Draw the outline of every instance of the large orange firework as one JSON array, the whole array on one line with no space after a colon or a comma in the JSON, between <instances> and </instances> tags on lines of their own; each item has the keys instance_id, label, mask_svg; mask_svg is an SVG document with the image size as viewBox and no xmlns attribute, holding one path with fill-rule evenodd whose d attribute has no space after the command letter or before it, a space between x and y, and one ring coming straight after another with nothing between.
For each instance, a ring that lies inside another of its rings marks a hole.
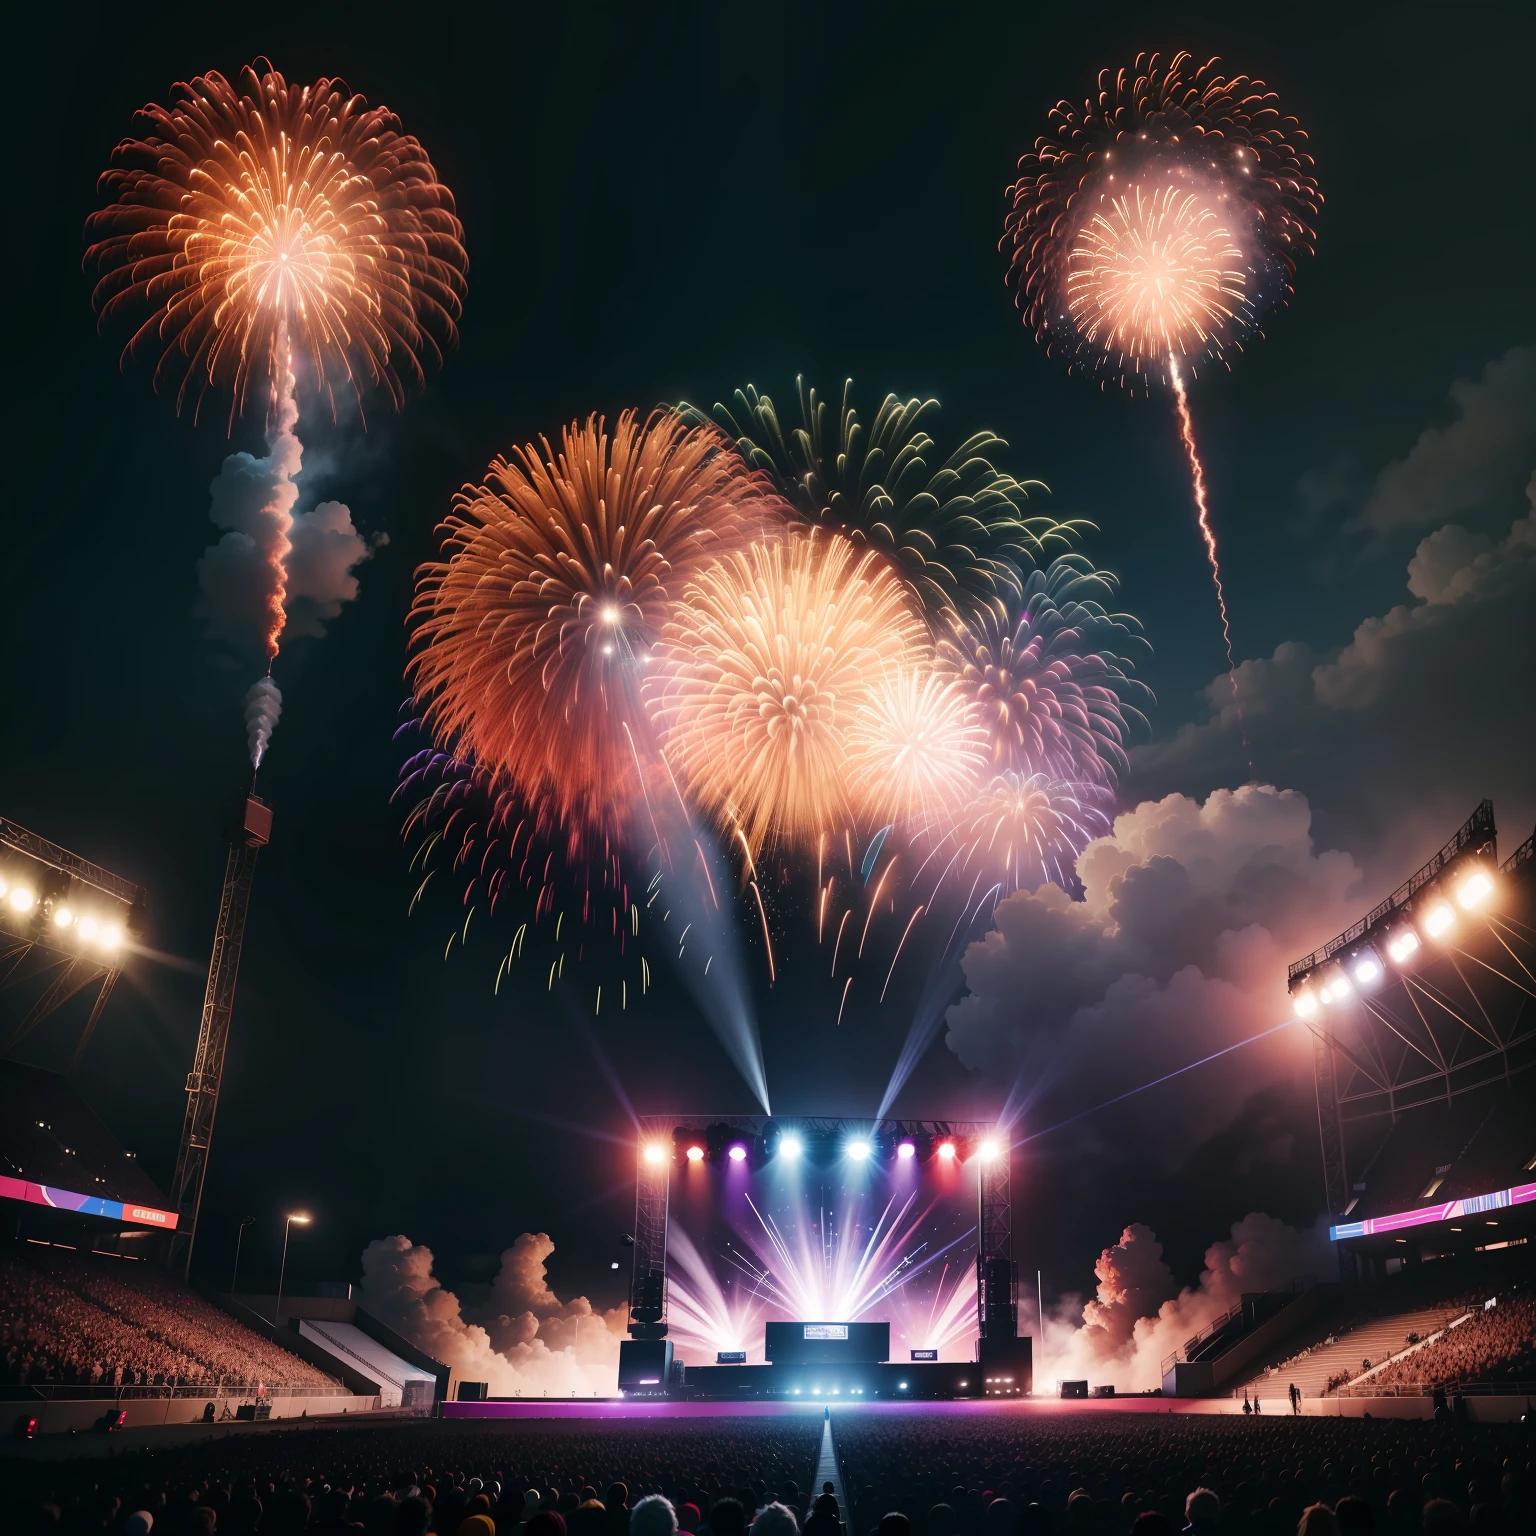
<instances>
[{"instance_id":1,"label":"large orange firework","mask_svg":"<svg viewBox=\"0 0 1536 1536\"><path fill-rule=\"evenodd\" d=\"M297 87L260 59L233 84L214 71L174 87L170 104L142 108L136 133L119 144L99 184L109 203L88 221L86 266L98 274L92 300L103 324L131 318L135 327L124 348L124 362L141 353L153 356L155 387L174 389L178 409L216 389L232 392L231 420L253 395L264 408L280 386L289 346L327 397L343 382L358 394L382 386L396 407L455 339L468 266L453 200L417 139L402 132L397 117L328 78Z\"/></svg>"},{"instance_id":2,"label":"large orange firework","mask_svg":"<svg viewBox=\"0 0 1536 1536\"><path fill-rule=\"evenodd\" d=\"M705 814L743 841L751 858L766 844L813 849L823 833L840 830L862 815L849 775L849 732L884 680L922 665L928 654L926 630L904 583L878 552L860 552L842 535L796 527L713 562L683 586L681 603L664 630L655 670L645 683L668 761Z\"/></svg>"},{"instance_id":3,"label":"large orange firework","mask_svg":"<svg viewBox=\"0 0 1536 1536\"><path fill-rule=\"evenodd\" d=\"M657 412L643 422L625 411L611 434L597 416L562 429L557 449L543 438L493 462L483 483L464 487L442 529L444 558L420 568L413 614L412 682L433 738L515 793L546 831L563 828L572 854L604 849L629 837L642 788L641 765L652 762L638 681L678 596L711 560L743 546L761 519L783 511L716 428L683 423L674 413Z\"/></svg>"},{"instance_id":4,"label":"large orange firework","mask_svg":"<svg viewBox=\"0 0 1536 1536\"><path fill-rule=\"evenodd\" d=\"M1002 244L1010 256L1009 277L1026 322L1050 351L1065 349L1077 364L1119 376L1128 386L1147 373L1166 379L1169 358L1216 352L1236 340L1264 306L1288 294L1298 259L1312 253L1322 200L1305 134L1262 81L1224 74L1214 58L1202 65L1183 53L1139 55L1130 69L1100 72L1097 94L1079 106L1063 100L1050 113L1051 129L1020 159ZM1128 286L1138 294L1144 341L1155 330L1168 337L1168 347L1133 349L1117 326L1104 321Z\"/></svg>"}]
</instances>

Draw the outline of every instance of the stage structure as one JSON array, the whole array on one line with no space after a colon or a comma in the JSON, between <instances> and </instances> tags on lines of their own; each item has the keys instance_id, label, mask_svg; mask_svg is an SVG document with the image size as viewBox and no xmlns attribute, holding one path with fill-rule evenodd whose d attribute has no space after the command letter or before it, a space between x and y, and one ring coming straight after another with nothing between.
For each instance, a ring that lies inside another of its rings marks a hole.
<instances>
[{"instance_id":1,"label":"stage structure","mask_svg":"<svg viewBox=\"0 0 1536 1536\"><path fill-rule=\"evenodd\" d=\"M1031 1384L1031 1339L1019 1339L1007 1135L989 1123L731 1117L650 1118L640 1121L627 1339L621 1347L619 1390L629 1395L735 1398L823 1393L918 1398L1027 1394ZM975 1344L971 1360L940 1359L939 1348L911 1348L905 1363L892 1360L890 1317L917 1276L935 1283L917 1310L926 1328L942 1315L948 1354L967 1339ZM717 1338L713 1360L676 1360L673 1305L683 1306L683 1339ZM967 1328L962 1310L969 1294L948 1277L964 1274L962 1255L974 1255L975 1326ZM669 1247L677 1246L690 1267L681 1301L669 1287ZM976 1177L974 1228L962 1214L971 1173ZM755 1328L766 1359L750 1363L747 1328ZM674 1178L681 1169L690 1206L678 1207ZM724 1278L700 1275L715 1262Z\"/></svg>"},{"instance_id":2,"label":"stage structure","mask_svg":"<svg viewBox=\"0 0 1536 1536\"><path fill-rule=\"evenodd\" d=\"M1372 1237L1393 1201L1427 1214L1486 1197L1495 1203L1520 1187L1521 1166L1500 1150L1503 1125L1525 1118L1536 1064L1536 839L1529 839L1500 867L1493 805L1486 799L1451 839L1402 886L1341 934L1289 967L1288 984L1294 1010L1312 1031L1316 1101L1326 1194L1335 1240ZM1387 1249L1368 1246L1341 1249L1347 1279L1363 1254L1389 1260ZM1450 1226L1435 1240L1453 1246L1464 1229ZM1402 1224L1424 1224L1433 1217L1403 1211ZM1471 1181L1454 1202L1448 1198L1458 1177ZM1443 1206L1414 1205L1439 1193ZM1386 1237L1399 1255L1407 1239ZM1427 1171L1414 1160L1429 1157Z\"/></svg>"},{"instance_id":3,"label":"stage structure","mask_svg":"<svg viewBox=\"0 0 1536 1536\"><path fill-rule=\"evenodd\" d=\"M177 1219L169 1250L169 1265L186 1276L189 1272L223 1073L245 927L259 850L271 839L272 811L252 792L239 803L229 831L230 847L205 992L193 1069L186 1079L187 1100L171 1199Z\"/></svg>"},{"instance_id":4,"label":"stage structure","mask_svg":"<svg viewBox=\"0 0 1536 1536\"><path fill-rule=\"evenodd\" d=\"M96 993L73 1055L72 1070L77 1067L94 1033L120 973L124 947L129 937L142 932L146 911L145 889L5 818L0 818L0 990L19 988L33 991L30 1003L8 1033L0 1052L8 1056L44 1019L75 996L94 987Z\"/></svg>"}]
</instances>

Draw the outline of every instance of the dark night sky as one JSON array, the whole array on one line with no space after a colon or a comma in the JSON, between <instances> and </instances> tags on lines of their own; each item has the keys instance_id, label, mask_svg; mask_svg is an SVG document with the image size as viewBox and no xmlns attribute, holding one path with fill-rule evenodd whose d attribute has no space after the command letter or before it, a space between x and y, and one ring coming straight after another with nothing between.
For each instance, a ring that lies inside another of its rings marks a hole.
<instances>
[{"instance_id":1,"label":"dark night sky","mask_svg":"<svg viewBox=\"0 0 1536 1536\"><path fill-rule=\"evenodd\" d=\"M286 708L262 782L277 832L261 861L199 1250L210 1275L226 1262L239 1214L259 1215L250 1263L275 1268L280 1211L301 1202L318 1216L293 1264L303 1279L350 1275L367 1240L398 1231L431 1245L449 1278L486 1278L486 1259L526 1229L553 1235L555 1287L616 1301L606 1259L628 1216L627 1151L612 1141L627 1125L593 1052L605 1052L638 1108L751 1108L749 1096L679 988L580 1030L537 980L492 999L493 947L442 963L448 916L406 919L410 882L390 801L410 579L454 490L499 451L580 412L720 397L748 378L782 398L802 369L828 391L851 373L869 409L886 389L939 396L951 432L991 425L1013 444L1007 467L1053 487L1053 509L1099 522L1093 554L1122 575L1124 606L1146 623L1159 740L1202 713L1199 692L1223 667L1219 632L1166 404L1102 394L1051 362L1018 324L996 248L1010 171L1055 101L1142 47L1185 48L1270 80L1309 131L1327 197L1317 258L1233 374L1195 389L1241 656L1300 637L1324 652L1399 600L1414 538L1350 536L1338 508L1306 521L1298 488L1306 474L1365 482L1449 413L1447 390L1536 333L1527 64L1535 42L1526 5L1293 7L932 5L294 6L252 7L50 8L12 78L10 230L13 488L0 533L0 653L8 658L0 795L4 813L148 886L154 946L191 962L184 971L138 960L85 1065L82 1090L168 1187L223 861L216 814L243 774L242 672L216 666L192 616L196 559L213 538L206 489L232 445L119 374L114 348L96 334L78 257L95 178L137 106L193 73L268 55L293 81L331 72L398 112L456 194L472 265L460 349L400 418L304 431L317 488L390 541L362 571L362 593L322 642L295 641L279 663ZM1083 1289L1096 1251L1126 1220L1159 1217L1181 1266L1248 1209L1308 1219L1320 1203L1309 1145L1278 1176L1240 1177L1218 1141L1173 1179L1029 1195L1022 1261ZM906 1028L911 993L832 1025L837 992L795 979L757 998L776 1110L872 1114ZM993 1109L1006 1088L972 1077L937 1043L899 1101L912 1114ZM1424 844L1355 851L1386 879L1424 855ZM1306 785L1332 845L1352 847L1344 812ZM68 1013L27 1047L43 1063L67 1053Z\"/></svg>"}]
</instances>

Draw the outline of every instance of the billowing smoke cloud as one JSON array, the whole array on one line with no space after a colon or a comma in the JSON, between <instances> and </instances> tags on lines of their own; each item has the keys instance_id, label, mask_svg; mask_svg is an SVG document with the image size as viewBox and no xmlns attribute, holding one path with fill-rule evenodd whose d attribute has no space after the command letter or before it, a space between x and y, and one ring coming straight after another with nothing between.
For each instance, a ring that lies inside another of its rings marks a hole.
<instances>
[{"instance_id":1,"label":"billowing smoke cloud","mask_svg":"<svg viewBox=\"0 0 1536 1536\"><path fill-rule=\"evenodd\" d=\"M281 692L269 676L259 679L248 691L243 702L250 756L254 767L259 768L272 733L280 716L282 699Z\"/></svg>"},{"instance_id":2,"label":"billowing smoke cloud","mask_svg":"<svg viewBox=\"0 0 1536 1536\"><path fill-rule=\"evenodd\" d=\"M500 1268L484 1306L468 1309L434 1277L432 1250L399 1235L371 1242L362 1254L362 1306L452 1370L456 1380L487 1381L493 1396L610 1396L615 1386L619 1347L628 1314L623 1306L601 1313L583 1296L562 1302L547 1285L546 1264L555 1247L547 1234L524 1234L503 1253Z\"/></svg>"},{"instance_id":3,"label":"billowing smoke cloud","mask_svg":"<svg viewBox=\"0 0 1536 1536\"><path fill-rule=\"evenodd\" d=\"M290 393L281 401L263 458L241 451L228 456L211 488L210 518L224 533L197 563L200 594L193 610L210 637L244 658L269 664L285 628L298 636L323 637L326 626L359 591L355 568L388 538L381 534L370 543L356 530L346 505L330 500L296 513L303 450L295 431L298 410ZM246 715L253 763L258 766L278 716L276 688L258 695L259 684L246 698Z\"/></svg>"},{"instance_id":4,"label":"billowing smoke cloud","mask_svg":"<svg viewBox=\"0 0 1536 1536\"><path fill-rule=\"evenodd\" d=\"M1067 1300L1047 1324L1044 1350L1036 1368L1037 1391L1062 1378L1114 1384L1119 1390L1145 1390L1161 1385L1161 1364L1190 1338L1238 1303L1243 1294L1277 1288L1296 1278L1328 1276L1333 1265L1324 1217L1311 1229L1299 1230L1265 1214L1253 1213L1232 1225L1230 1238L1213 1243L1205 1253L1205 1267L1196 1285L1178 1289L1154 1232L1138 1222L1125 1228L1118 1243L1104 1250L1095 1267L1097 1295L1085 1305Z\"/></svg>"},{"instance_id":5,"label":"billowing smoke cloud","mask_svg":"<svg viewBox=\"0 0 1536 1536\"><path fill-rule=\"evenodd\" d=\"M1285 964L1346 925L1359 901L1359 870L1347 853L1314 850L1307 799L1266 785L1214 791L1203 803L1177 794L1118 816L1112 834L1089 845L1077 864L1085 899L1075 902L1055 886L1014 894L997 906L994 929L967 949L962 962L969 993L947 1011L948 1044L966 1066L1028 1085L1020 1131L1026 1133L1289 1019ZM1170 1166L1229 1119L1234 1105L1262 1086L1310 1064L1301 1031L1283 1031L1181 1081L1176 1118L1156 1099L1128 1102L1114 1117L1123 1134L1145 1134L1156 1156Z\"/></svg>"}]
</instances>

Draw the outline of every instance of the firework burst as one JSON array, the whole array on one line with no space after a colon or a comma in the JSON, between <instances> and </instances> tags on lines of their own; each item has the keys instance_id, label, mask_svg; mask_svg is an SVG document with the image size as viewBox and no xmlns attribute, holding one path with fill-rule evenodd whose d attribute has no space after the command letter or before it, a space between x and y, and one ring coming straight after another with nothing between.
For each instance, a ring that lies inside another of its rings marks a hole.
<instances>
[{"instance_id":1,"label":"firework burst","mask_svg":"<svg viewBox=\"0 0 1536 1536\"><path fill-rule=\"evenodd\" d=\"M452 195L440 182L424 149L385 107L372 107L333 78L298 87L260 60L232 83L214 71L174 87L170 104L142 108L136 133L119 144L99 184L109 203L87 223L86 267L98 275L92 300L102 324L133 321L123 360L152 356L156 388L174 389L178 410L215 390L231 392L231 422L253 396L264 409L280 389L290 344L334 406L334 387L383 388L396 407L455 339L468 266Z\"/></svg>"},{"instance_id":2,"label":"firework burst","mask_svg":"<svg viewBox=\"0 0 1536 1536\"><path fill-rule=\"evenodd\" d=\"M1092 839L1109 831L1110 822L1102 806L1108 794L1099 786L1075 784L1040 774L1025 776L1007 771L994 777L953 820L952 839L958 853L957 872L977 876L999 896L1052 881L1070 889L1075 859Z\"/></svg>"},{"instance_id":3,"label":"firework burst","mask_svg":"<svg viewBox=\"0 0 1536 1536\"><path fill-rule=\"evenodd\" d=\"M654 759L638 683L677 597L710 561L741 546L777 505L717 431L659 411L643 422L625 411L611 435L597 416L563 429L557 451L543 438L493 462L483 483L464 487L442 529L444 559L421 566L413 614L412 683L433 738L516 794L544 835L560 828L572 856L626 842Z\"/></svg>"},{"instance_id":4,"label":"firework burst","mask_svg":"<svg viewBox=\"0 0 1536 1536\"><path fill-rule=\"evenodd\" d=\"M731 405L716 404L713 414L751 465L769 474L802 519L840 531L857 545L882 551L911 585L929 618L970 610L985 600L1017 598L1021 574L1073 545L1074 527L1029 510L1030 495L1047 489L1038 481L1020 481L995 466L993 457L1009 445L987 430L968 437L942 460L933 435L940 403L887 394L871 422L861 420L852 399L852 380L845 381L838 409L797 377L799 419L787 432L772 399L749 384L733 394Z\"/></svg>"},{"instance_id":5,"label":"firework burst","mask_svg":"<svg viewBox=\"0 0 1536 1536\"><path fill-rule=\"evenodd\" d=\"M848 778L848 732L883 680L922 665L928 654L926 632L903 583L876 551L858 551L846 537L816 529L791 529L714 562L683 585L681 603L665 628L655 667L645 684L668 759L692 800L720 827L742 840L750 859L767 843L805 849L860 818Z\"/></svg>"}]
</instances>

